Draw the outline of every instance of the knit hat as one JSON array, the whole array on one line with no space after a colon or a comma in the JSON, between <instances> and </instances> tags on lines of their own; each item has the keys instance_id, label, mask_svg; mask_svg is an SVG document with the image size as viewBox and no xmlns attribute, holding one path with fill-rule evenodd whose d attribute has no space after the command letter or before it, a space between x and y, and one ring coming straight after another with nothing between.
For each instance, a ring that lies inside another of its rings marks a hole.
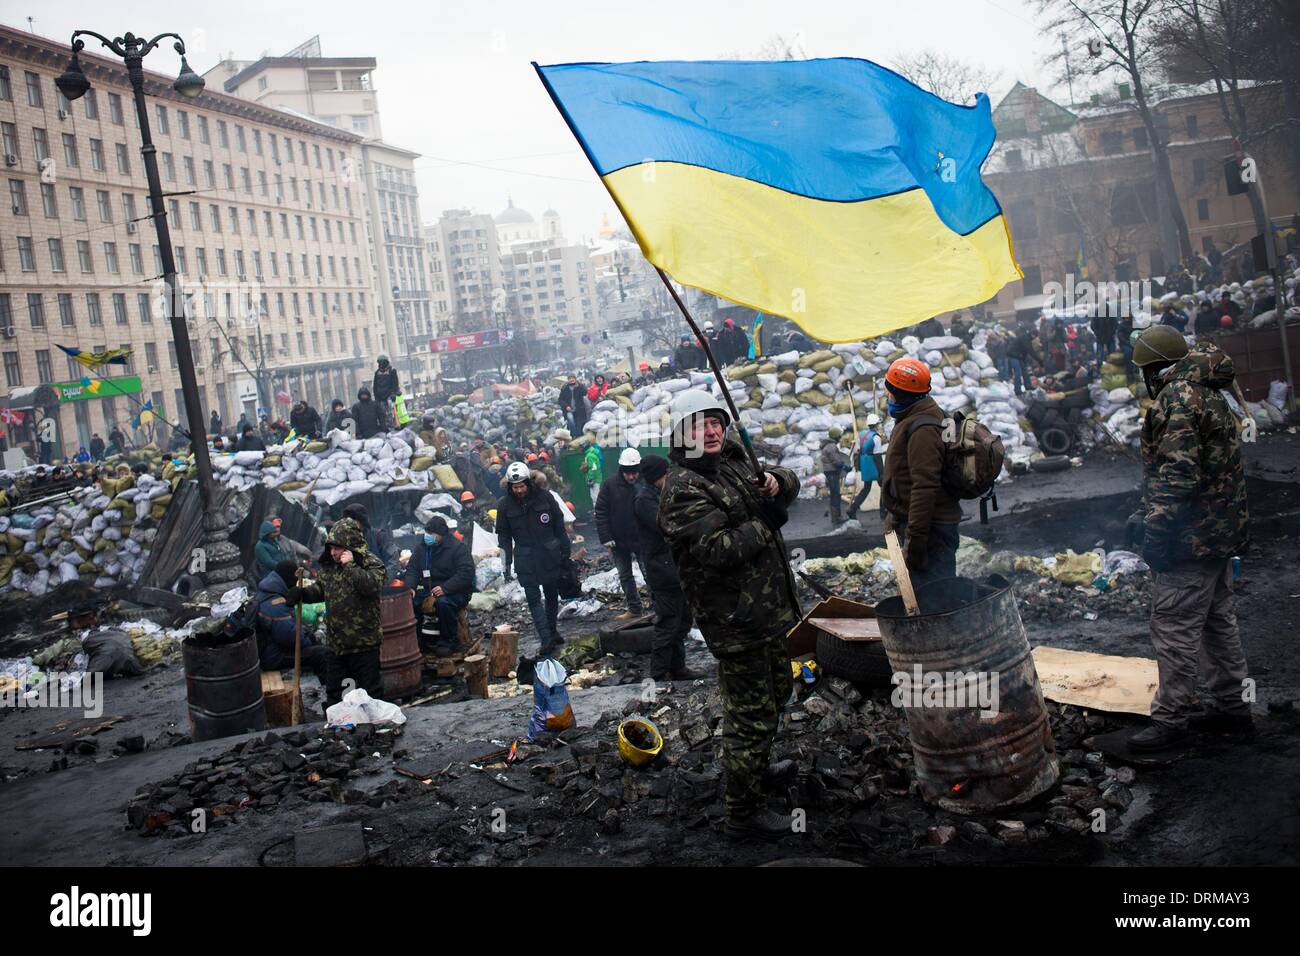
<instances>
[{"instance_id":1,"label":"knit hat","mask_svg":"<svg viewBox=\"0 0 1300 956\"><path fill-rule=\"evenodd\" d=\"M429 518L424 527L426 533L441 535L446 535L448 532L448 526L444 518L435 514Z\"/></svg>"},{"instance_id":2,"label":"knit hat","mask_svg":"<svg viewBox=\"0 0 1300 956\"><path fill-rule=\"evenodd\" d=\"M285 584L291 586L295 583L297 567L294 561L290 560L282 560L275 565L275 572Z\"/></svg>"},{"instance_id":3,"label":"knit hat","mask_svg":"<svg viewBox=\"0 0 1300 956\"><path fill-rule=\"evenodd\" d=\"M659 455L649 454L642 457L640 468L640 472L644 480L649 483L653 483L666 474L670 466L667 459Z\"/></svg>"}]
</instances>

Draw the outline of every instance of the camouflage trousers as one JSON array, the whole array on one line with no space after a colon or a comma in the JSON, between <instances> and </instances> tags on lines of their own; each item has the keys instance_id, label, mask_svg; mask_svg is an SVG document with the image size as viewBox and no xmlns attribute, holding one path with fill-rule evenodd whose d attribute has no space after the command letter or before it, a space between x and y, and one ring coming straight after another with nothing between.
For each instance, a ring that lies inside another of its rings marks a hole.
<instances>
[{"instance_id":1,"label":"camouflage trousers","mask_svg":"<svg viewBox=\"0 0 1300 956\"><path fill-rule=\"evenodd\" d=\"M719 660L719 682L723 708L721 763L725 771L725 805L728 818L744 817L760 809L763 803L762 782L769 763L770 751L778 730L781 711L790 697L792 685L789 658L784 634L777 634L762 646L744 654Z\"/></svg>"}]
</instances>

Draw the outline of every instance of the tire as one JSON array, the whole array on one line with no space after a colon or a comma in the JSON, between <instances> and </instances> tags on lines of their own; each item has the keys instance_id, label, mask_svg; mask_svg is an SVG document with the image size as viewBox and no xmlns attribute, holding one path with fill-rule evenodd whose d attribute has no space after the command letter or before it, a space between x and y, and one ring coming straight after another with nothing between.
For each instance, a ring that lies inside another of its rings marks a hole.
<instances>
[{"instance_id":1,"label":"tire","mask_svg":"<svg viewBox=\"0 0 1300 956\"><path fill-rule=\"evenodd\" d=\"M600 633L601 650L606 653L617 654L621 653L648 654L653 650L654 629L651 615L611 627L603 628Z\"/></svg>"},{"instance_id":2,"label":"tire","mask_svg":"<svg viewBox=\"0 0 1300 956\"><path fill-rule=\"evenodd\" d=\"M175 593L184 597L191 597L199 591L203 589L205 585L200 578L192 574L184 574L177 581L173 589Z\"/></svg>"},{"instance_id":3,"label":"tire","mask_svg":"<svg viewBox=\"0 0 1300 956\"><path fill-rule=\"evenodd\" d=\"M1070 433L1064 428L1056 426L1050 426L1043 429L1038 438L1040 446L1046 455L1061 456L1068 454L1073 444L1073 439Z\"/></svg>"},{"instance_id":4,"label":"tire","mask_svg":"<svg viewBox=\"0 0 1300 956\"><path fill-rule=\"evenodd\" d=\"M1031 469L1037 473L1049 473L1067 470L1070 466L1070 462L1069 458L1063 455L1054 455L1031 463Z\"/></svg>"},{"instance_id":5,"label":"tire","mask_svg":"<svg viewBox=\"0 0 1300 956\"><path fill-rule=\"evenodd\" d=\"M893 668L888 659L882 641L845 641L819 630L816 648L816 659L819 669L828 676L838 676L854 682L874 687L892 687Z\"/></svg>"}]
</instances>

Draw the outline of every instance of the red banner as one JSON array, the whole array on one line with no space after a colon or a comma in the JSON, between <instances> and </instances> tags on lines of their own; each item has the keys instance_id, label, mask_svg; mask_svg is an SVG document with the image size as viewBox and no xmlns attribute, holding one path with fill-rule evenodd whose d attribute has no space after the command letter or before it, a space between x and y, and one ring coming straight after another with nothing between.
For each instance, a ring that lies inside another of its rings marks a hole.
<instances>
[{"instance_id":1,"label":"red banner","mask_svg":"<svg viewBox=\"0 0 1300 956\"><path fill-rule=\"evenodd\" d=\"M480 332L468 333L431 340L430 347L433 353L442 353L495 346L503 344L509 339L509 331L495 329Z\"/></svg>"}]
</instances>

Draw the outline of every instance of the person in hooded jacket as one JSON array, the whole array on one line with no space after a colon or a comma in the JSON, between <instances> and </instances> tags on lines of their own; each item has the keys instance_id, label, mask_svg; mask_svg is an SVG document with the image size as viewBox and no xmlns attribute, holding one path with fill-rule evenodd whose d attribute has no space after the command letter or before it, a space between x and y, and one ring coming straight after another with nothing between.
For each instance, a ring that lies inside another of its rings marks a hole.
<instances>
[{"instance_id":1,"label":"person in hooded jacket","mask_svg":"<svg viewBox=\"0 0 1300 956\"><path fill-rule=\"evenodd\" d=\"M296 573L297 567L293 561L286 560L278 563L273 570L261 578L254 599L257 609L254 628L257 636L259 657L262 670L275 671L293 667L294 663L297 629L295 615L289 601L291 590L297 586ZM325 650L317 641L311 629L304 625L301 632L302 660L304 669L323 676Z\"/></svg>"},{"instance_id":2,"label":"person in hooded jacket","mask_svg":"<svg viewBox=\"0 0 1300 956\"><path fill-rule=\"evenodd\" d=\"M587 394L587 399L593 406L604 398L610 387L610 386L604 375L597 374L593 379L592 384L588 387Z\"/></svg>"},{"instance_id":3,"label":"person in hooded jacket","mask_svg":"<svg viewBox=\"0 0 1300 956\"><path fill-rule=\"evenodd\" d=\"M535 486L526 464L516 461L507 468L507 493L497 501L496 531L502 554L505 578L509 581L512 567L525 593L529 609L540 644L539 655L545 658L557 651L563 642L557 627L559 600L558 586L570 555L570 541L564 526L563 511L553 495Z\"/></svg>"},{"instance_id":4,"label":"person in hooded jacket","mask_svg":"<svg viewBox=\"0 0 1300 956\"><path fill-rule=\"evenodd\" d=\"M254 549L254 580L259 581L268 574L274 571L277 564L285 560L292 560L292 554L282 540L280 528L269 519L262 522L259 528L259 539Z\"/></svg>"},{"instance_id":5,"label":"person in hooded jacket","mask_svg":"<svg viewBox=\"0 0 1300 956\"><path fill-rule=\"evenodd\" d=\"M681 372L702 368L703 358L702 351L690 335L681 335L673 354L673 363L676 369Z\"/></svg>"},{"instance_id":6,"label":"person in hooded jacket","mask_svg":"<svg viewBox=\"0 0 1300 956\"><path fill-rule=\"evenodd\" d=\"M341 399L335 398L331 404L331 409L325 427L325 432L343 428L343 422L349 417L349 413L344 403Z\"/></svg>"},{"instance_id":7,"label":"person in hooded jacket","mask_svg":"<svg viewBox=\"0 0 1300 956\"><path fill-rule=\"evenodd\" d=\"M299 438L318 438L321 434L321 419L319 413L303 399L296 403L291 412L290 419L290 425Z\"/></svg>"},{"instance_id":8,"label":"person in hooded jacket","mask_svg":"<svg viewBox=\"0 0 1300 956\"><path fill-rule=\"evenodd\" d=\"M826 440L822 444L819 457L828 492L829 512L833 526L838 526L842 521L841 511L842 507L841 485L844 474L850 470L851 466L848 456L839 446L843 433L842 429L836 426L829 429Z\"/></svg>"},{"instance_id":9,"label":"person in hooded jacket","mask_svg":"<svg viewBox=\"0 0 1300 956\"><path fill-rule=\"evenodd\" d=\"M382 430L382 411L379 405L372 397L370 389L363 386L358 391L358 400L352 407L351 416L355 424L356 432L356 438L363 439L374 437Z\"/></svg>"},{"instance_id":10,"label":"person in hooded jacket","mask_svg":"<svg viewBox=\"0 0 1300 956\"><path fill-rule=\"evenodd\" d=\"M596 498L593 513L599 539L602 545L609 550L617 570L628 609L615 620L628 620L645 614L634 576L633 561L644 568L639 546L637 524L633 512L633 499L636 493L641 458L636 449L628 448L621 453L617 473L605 479Z\"/></svg>"},{"instance_id":11,"label":"person in hooded jacket","mask_svg":"<svg viewBox=\"0 0 1300 956\"><path fill-rule=\"evenodd\" d=\"M633 502L633 508L641 550L643 569L655 612L655 634L650 663L651 678L657 680L692 680L703 675L687 669L684 642L691 626L691 615L686 605L671 548L657 524L661 490L670 466L668 460L658 455L646 455L641 462L641 479L637 484Z\"/></svg>"},{"instance_id":12,"label":"person in hooded jacket","mask_svg":"<svg viewBox=\"0 0 1300 956\"><path fill-rule=\"evenodd\" d=\"M453 653L458 645L458 614L466 606L476 589L476 572L469 545L455 537L442 517L434 514L426 523L422 540L413 550L403 580L405 586L412 589L417 621L417 635L422 633L424 616L436 613L439 629L439 640L436 647L425 649L442 657Z\"/></svg>"}]
</instances>

